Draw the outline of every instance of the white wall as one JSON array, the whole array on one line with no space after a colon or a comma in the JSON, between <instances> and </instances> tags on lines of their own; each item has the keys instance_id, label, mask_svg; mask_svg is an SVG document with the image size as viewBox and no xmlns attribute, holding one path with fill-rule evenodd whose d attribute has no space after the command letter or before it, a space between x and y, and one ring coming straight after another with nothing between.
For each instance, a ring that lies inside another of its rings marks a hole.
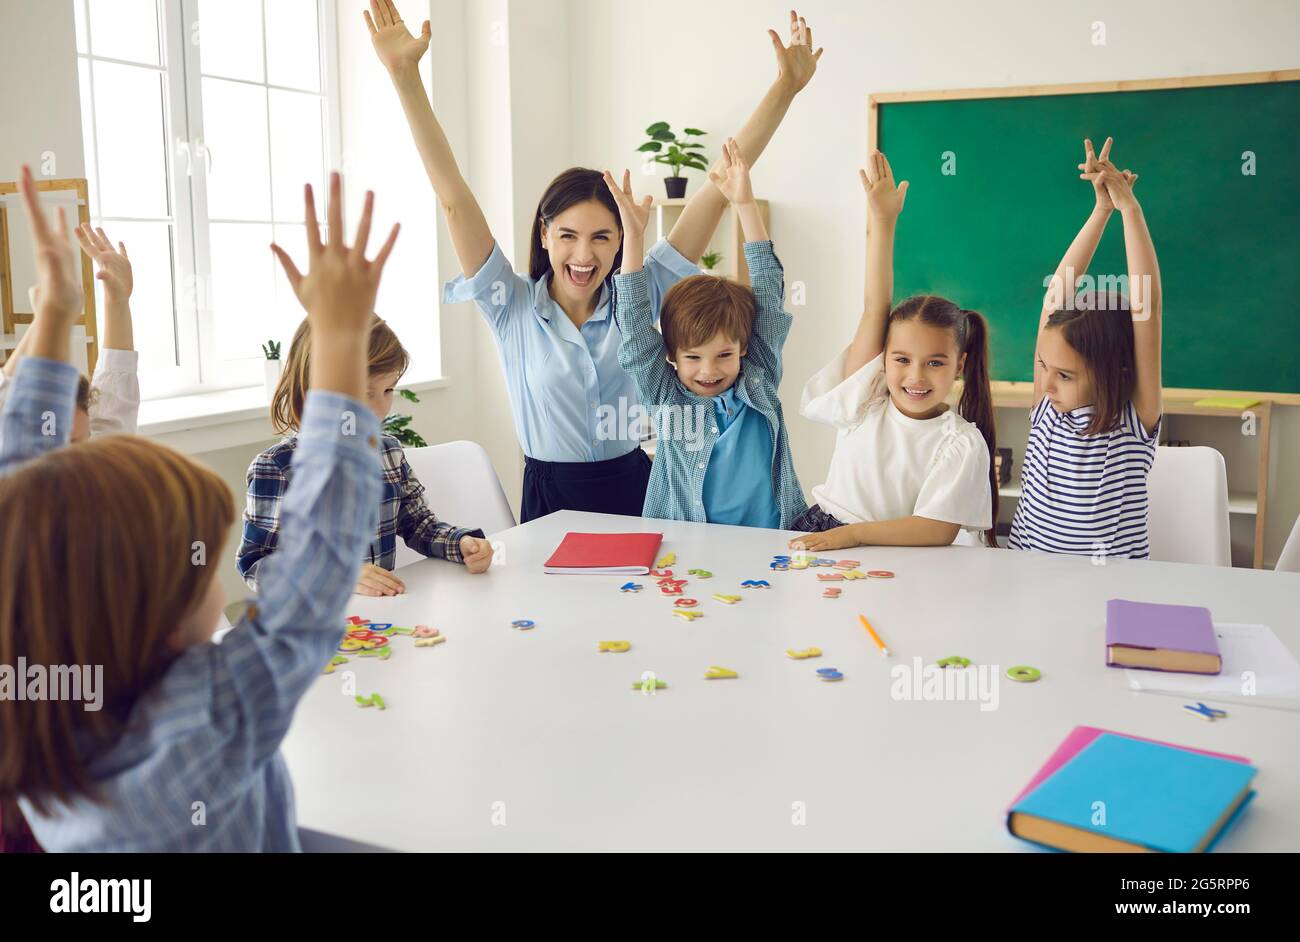
<instances>
[{"instance_id":1,"label":"white wall","mask_svg":"<svg viewBox=\"0 0 1300 942\"><path fill-rule=\"evenodd\" d=\"M921 0L900 4L813 0L799 6L825 51L816 77L799 98L753 174L757 193L771 201L772 233L789 282L803 281L808 291L786 349L786 382L782 391L796 467L806 491L824 479L834 433L797 415L801 383L847 342L860 313L864 244L864 210L856 174L866 152L866 104L871 92L1094 81L1296 68L1300 43L1300 7L1292 0L1249 0L1228 4L1204 0L1148 0L1138 3L1098 0L1085 5L1037 0L990 0L978 3ZM656 119L711 131L705 140L713 155L723 135L736 131L776 73L766 27L787 36L787 6L750 0L657 0L571 0L568 33L573 161L592 167L637 168L642 129ZM1293 408L1276 413L1267 560L1275 560L1300 507L1300 410ZM1093 47L1091 23L1106 23L1107 45ZM1228 462L1253 461L1254 445L1246 442ZM661 197L660 183L641 179L643 190ZM692 190L702 175L690 172Z\"/></svg>"}]
</instances>

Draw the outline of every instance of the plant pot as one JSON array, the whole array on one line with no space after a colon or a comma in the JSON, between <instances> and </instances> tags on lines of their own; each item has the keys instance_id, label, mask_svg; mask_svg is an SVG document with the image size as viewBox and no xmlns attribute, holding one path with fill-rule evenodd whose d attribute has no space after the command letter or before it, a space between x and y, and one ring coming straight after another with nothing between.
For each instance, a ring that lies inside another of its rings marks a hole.
<instances>
[{"instance_id":1,"label":"plant pot","mask_svg":"<svg viewBox=\"0 0 1300 942\"><path fill-rule=\"evenodd\" d=\"M264 362L264 377L265 385L268 401L272 399L282 373L282 360L278 359L266 359Z\"/></svg>"},{"instance_id":2,"label":"plant pot","mask_svg":"<svg viewBox=\"0 0 1300 942\"><path fill-rule=\"evenodd\" d=\"M670 200L684 197L686 189L686 178L681 176L671 176L664 179L667 196Z\"/></svg>"}]
</instances>

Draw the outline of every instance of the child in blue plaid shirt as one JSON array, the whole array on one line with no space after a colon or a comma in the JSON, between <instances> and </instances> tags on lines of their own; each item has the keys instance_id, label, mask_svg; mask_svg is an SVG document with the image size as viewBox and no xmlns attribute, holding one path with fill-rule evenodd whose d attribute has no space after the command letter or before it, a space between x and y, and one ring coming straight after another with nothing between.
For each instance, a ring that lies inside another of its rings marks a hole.
<instances>
[{"instance_id":1,"label":"child in blue plaid shirt","mask_svg":"<svg viewBox=\"0 0 1300 942\"><path fill-rule=\"evenodd\" d=\"M425 502L424 489L406 459L401 445L393 436L382 435L380 448L383 484L377 533L367 548L355 591L367 596L393 596L405 591L404 583L392 573L396 557L396 539L400 536L408 547L428 556L465 564L471 573L487 572L492 560L493 549L481 530L458 527L439 520ZM256 456L249 468L242 541L237 553L237 567L246 584L256 591L260 564L276 550L281 505L292 480L292 464L311 361L309 322L304 321L294 335L286 365L271 402L272 423L276 431L289 437ZM369 336L366 402L381 422L389 413L396 384L409 365L409 356L392 330L379 316L373 316Z\"/></svg>"},{"instance_id":2,"label":"child in blue plaid shirt","mask_svg":"<svg viewBox=\"0 0 1300 942\"><path fill-rule=\"evenodd\" d=\"M365 256L373 202L368 193L355 247L344 243L341 180L332 175L327 241L322 242L310 186L304 194L310 265L298 291L308 311L316 354L302 411L293 488L284 501L280 550L262 574L262 592L220 644L211 643L225 600L213 566L236 514L233 495L218 475L175 451L134 435L106 435L70 448L78 373L70 362L70 328L83 309L78 267L65 249L68 233L62 210L55 228L44 221L30 170L24 166L19 187L32 225L40 290L27 355L18 365L0 423L0 653L48 670L82 675L0 709L0 801L8 825L16 802L42 846L53 852L300 851L291 777L279 749L299 702L337 647L345 605L377 516L380 423L365 400L367 335L381 273L398 233L395 227L373 261Z\"/></svg>"}]
</instances>

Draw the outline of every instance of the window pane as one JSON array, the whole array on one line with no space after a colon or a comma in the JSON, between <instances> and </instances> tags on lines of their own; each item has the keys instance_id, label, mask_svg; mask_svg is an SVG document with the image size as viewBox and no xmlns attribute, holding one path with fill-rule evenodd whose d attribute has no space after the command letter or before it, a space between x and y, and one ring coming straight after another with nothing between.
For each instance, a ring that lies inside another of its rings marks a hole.
<instances>
[{"instance_id":1,"label":"window pane","mask_svg":"<svg viewBox=\"0 0 1300 942\"><path fill-rule=\"evenodd\" d=\"M156 65L160 65L157 7L157 0L89 0L91 50L93 55Z\"/></svg>"},{"instance_id":2,"label":"window pane","mask_svg":"<svg viewBox=\"0 0 1300 942\"><path fill-rule=\"evenodd\" d=\"M125 243L132 268L134 286L130 303L135 347L140 353L140 368L142 373L152 369L169 368L176 364L174 297L172 274L172 225L164 222L99 222L115 246L119 241ZM96 278L96 299L99 327L99 337L103 337L103 283Z\"/></svg>"},{"instance_id":3,"label":"window pane","mask_svg":"<svg viewBox=\"0 0 1300 942\"><path fill-rule=\"evenodd\" d=\"M269 83L314 91L320 91L319 48L317 14L317 0L275 0L266 3L266 59Z\"/></svg>"},{"instance_id":4,"label":"window pane","mask_svg":"<svg viewBox=\"0 0 1300 942\"><path fill-rule=\"evenodd\" d=\"M199 0L199 49L201 69L204 75L214 75L259 82L264 80L263 57L262 0Z\"/></svg>"},{"instance_id":5,"label":"window pane","mask_svg":"<svg viewBox=\"0 0 1300 942\"><path fill-rule=\"evenodd\" d=\"M93 65L96 127L98 138L100 201L101 214L108 216L164 217L169 215L167 188L166 145L164 133L162 73L145 68L95 61Z\"/></svg>"},{"instance_id":6,"label":"window pane","mask_svg":"<svg viewBox=\"0 0 1300 942\"><path fill-rule=\"evenodd\" d=\"M218 360L236 360L263 356L260 344L280 333L275 316L275 290L273 265L278 265L269 249L272 238L272 227L268 224L212 223L209 227L212 276L213 320L217 348L213 356ZM304 255L296 257L300 268L306 264Z\"/></svg>"},{"instance_id":7,"label":"window pane","mask_svg":"<svg viewBox=\"0 0 1300 942\"><path fill-rule=\"evenodd\" d=\"M89 198L89 211L92 216L99 216L97 169L95 158L95 147L90 76L90 60L79 57L78 62L81 118L83 141L83 147Z\"/></svg>"},{"instance_id":8,"label":"window pane","mask_svg":"<svg viewBox=\"0 0 1300 942\"><path fill-rule=\"evenodd\" d=\"M78 54L87 54L89 51L87 38L86 23L85 0L73 0L75 21L76 45Z\"/></svg>"},{"instance_id":9,"label":"window pane","mask_svg":"<svg viewBox=\"0 0 1300 942\"><path fill-rule=\"evenodd\" d=\"M268 159L266 88L210 78L203 78L202 83L204 142L211 150L211 172L207 175L208 216L220 219L270 219L270 170Z\"/></svg>"},{"instance_id":10,"label":"window pane","mask_svg":"<svg viewBox=\"0 0 1300 942\"><path fill-rule=\"evenodd\" d=\"M297 220L302 218L302 186L311 182L316 193L324 194L323 119L321 99L315 95L272 89L270 93L270 108L272 183L275 220Z\"/></svg>"}]
</instances>

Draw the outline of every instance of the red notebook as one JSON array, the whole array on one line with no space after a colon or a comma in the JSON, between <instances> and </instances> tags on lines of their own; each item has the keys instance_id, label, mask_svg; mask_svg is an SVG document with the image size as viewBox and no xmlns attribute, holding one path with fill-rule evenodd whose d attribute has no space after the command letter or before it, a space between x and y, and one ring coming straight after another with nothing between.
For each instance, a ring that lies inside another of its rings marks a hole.
<instances>
[{"instance_id":1,"label":"red notebook","mask_svg":"<svg viewBox=\"0 0 1300 942\"><path fill-rule=\"evenodd\" d=\"M547 574L611 574L644 575L649 573L656 559L663 537L662 533L576 533L570 532L543 567Z\"/></svg>"}]
</instances>

